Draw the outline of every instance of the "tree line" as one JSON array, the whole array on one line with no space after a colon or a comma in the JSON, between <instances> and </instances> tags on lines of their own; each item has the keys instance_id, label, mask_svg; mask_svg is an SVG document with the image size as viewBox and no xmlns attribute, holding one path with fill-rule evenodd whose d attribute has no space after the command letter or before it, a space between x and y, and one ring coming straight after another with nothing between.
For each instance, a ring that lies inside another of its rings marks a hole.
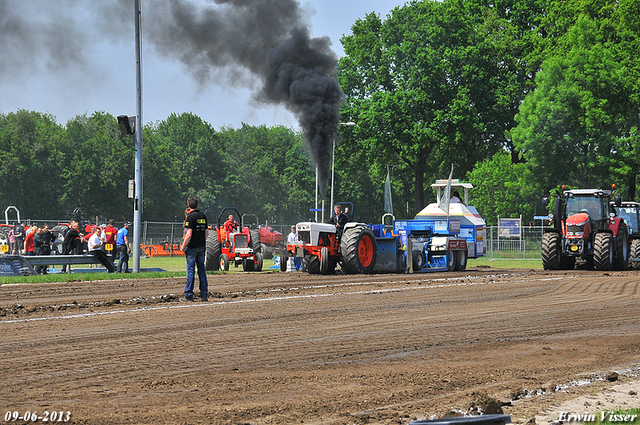
<instances>
[{"instance_id":1,"label":"tree line","mask_svg":"<svg viewBox=\"0 0 640 425\"><path fill-rule=\"evenodd\" d=\"M390 168L395 216L401 218L411 217L436 197L429 186L435 179L447 177L452 163L458 164L453 176L474 183L470 199L490 225L499 217L523 215L525 221L546 212L539 199L561 187L610 187L614 182L624 199L635 199L640 165L640 55L640 2L634 0L446 0L441 1L413 1L393 10L384 20L376 12L354 22L351 33L341 39L346 54L340 60L336 75L344 93L341 121L356 121L356 127L340 126L336 141L335 201L353 201L357 220L378 223L384 211L383 182ZM287 224L310 218L314 201L315 173L302 134L285 127L247 126L216 129L194 114L186 113L143 127L143 221L181 221L187 197L195 195L213 220L224 206L237 206L242 213L257 215L261 222ZM131 138L120 135L115 117L103 112L78 116L61 126L48 114L22 110L0 115L0 205L16 205L26 217L65 217L76 207L84 207L89 215L120 220L131 219L132 203L127 197L127 182L133 178L134 147Z\"/></svg>"}]
</instances>

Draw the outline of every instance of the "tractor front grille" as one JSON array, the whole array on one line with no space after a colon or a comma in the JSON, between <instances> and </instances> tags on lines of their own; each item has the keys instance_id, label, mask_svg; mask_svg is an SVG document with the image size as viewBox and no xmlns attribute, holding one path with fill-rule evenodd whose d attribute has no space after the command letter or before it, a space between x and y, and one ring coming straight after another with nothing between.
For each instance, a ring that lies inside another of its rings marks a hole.
<instances>
[{"instance_id":1,"label":"tractor front grille","mask_svg":"<svg viewBox=\"0 0 640 425\"><path fill-rule=\"evenodd\" d=\"M584 226L578 226L568 225L566 231L567 237L570 238L583 238L584 236Z\"/></svg>"},{"instance_id":2,"label":"tractor front grille","mask_svg":"<svg viewBox=\"0 0 640 425\"><path fill-rule=\"evenodd\" d=\"M247 234L236 234L234 238L234 246L237 248L248 248Z\"/></svg>"},{"instance_id":3,"label":"tractor front grille","mask_svg":"<svg viewBox=\"0 0 640 425\"><path fill-rule=\"evenodd\" d=\"M311 244L311 236L310 231L301 231L299 232L298 233L298 239L306 244Z\"/></svg>"}]
</instances>

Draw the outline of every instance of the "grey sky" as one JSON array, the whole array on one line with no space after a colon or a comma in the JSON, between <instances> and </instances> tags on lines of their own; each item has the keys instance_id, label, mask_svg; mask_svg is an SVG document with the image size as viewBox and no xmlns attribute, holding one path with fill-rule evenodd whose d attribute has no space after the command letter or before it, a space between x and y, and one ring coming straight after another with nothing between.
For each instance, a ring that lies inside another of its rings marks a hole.
<instances>
[{"instance_id":1,"label":"grey sky","mask_svg":"<svg viewBox=\"0 0 640 425\"><path fill-rule=\"evenodd\" d=\"M135 93L133 15L133 0L0 0L0 41L4 47L0 55L0 111L6 113L21 109L52 113L62 125L75 115L102 110L114 115L135 114ZM221 58L220 66L202 69L202 60L186 66L184 58L179 58L180 46L174 42L170 48L171 54L161 54L154 41L165 16L158 0L142 0L143 32L143 121L147 123L165 119L171 113L193 112L217 128L227 125L237 128L243 123L254 125L283 125L298 129L298 122L292 113L284 107L253 100L261 82L247 71L235 70ZM376 12L385 18L391 9L404 4L404 0L372 0L365 2L330 0L301 1L299 15L309 23L310 37L329 37L337 57L343 55L340 36L351 33L352 23L371 12ZM167 3L211 7L213 2L206 0L167 0ZM217 0L218 5L224 3L246 4L246 0ZM273 0L273 4L281 6L285 0ZM219 40L222 34L214 35Z\"/></svg>"}]
</instances>

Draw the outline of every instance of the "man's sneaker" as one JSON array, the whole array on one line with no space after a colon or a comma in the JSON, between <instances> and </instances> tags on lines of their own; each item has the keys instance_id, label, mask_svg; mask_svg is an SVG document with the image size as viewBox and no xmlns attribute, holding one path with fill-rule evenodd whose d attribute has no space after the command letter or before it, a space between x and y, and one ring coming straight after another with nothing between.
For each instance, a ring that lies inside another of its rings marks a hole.
<instances>
[{"instance_id":1,"label":"man's sneaker","mask_svg":"<svg viewBox=\"0 0 640 425\"><path fill-rule=\"evenodd\" d=\"M203 302L207 302L208 300L208 296L203 296L205 297L201 297L201 301Z\"/></svg>"},{"instance_id":2,"label":"man's sneaker","mask_svg":"<svg viewBox=\"0 0 640 425\"><path fill-rule=\"evenodd\" d=\"M194 302L194 300L193 296L185 296L184 300L187 302Z\"/></svg>"}]
</instances>

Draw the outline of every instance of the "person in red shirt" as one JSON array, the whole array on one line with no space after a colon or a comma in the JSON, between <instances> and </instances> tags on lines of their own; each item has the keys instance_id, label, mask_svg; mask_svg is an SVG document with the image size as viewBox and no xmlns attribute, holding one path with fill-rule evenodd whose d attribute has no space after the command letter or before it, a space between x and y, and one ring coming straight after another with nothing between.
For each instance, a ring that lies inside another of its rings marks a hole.
<instances>
[{"instance_id":1,"label":"person in red shirt","mask_svg":"<svg viewBox=\"0 0 640 425\"><path fill-rule=\"evenodd\" d=\"M33 227L28 231L26 236L25 239L25 247L26 255L29 256L33 256L34 254L34 240L35 234L38 230L39 229L35 226L31 226Z\"/></svg>"},{"instance_id":2,"label":"person in red shirt","mask_svg":"<svg viewBox=\"0 0 640 425\"><path fill-rule=\"evenodd\" d=\"M117 230L114 225L116 220L110 219L108 226L104 229L105 239L105 245L106 247L110 245L110 250L106 248L106 253L113 256L116 246L116 242Z\"/></svg>"},{"instance_id":3,"label":"person in red shirt","mask_svg":"<svg viewBox=\"0 0 640 425\"><path fill-rule=\"evenodd\" d=\"M237 221L235 221L233 213L228 216L228 220L224 223L224 227L226 235L226 239L229 240L229 235L235 231L238 228L239 224Z\"/></svg>"}]
</instances>

